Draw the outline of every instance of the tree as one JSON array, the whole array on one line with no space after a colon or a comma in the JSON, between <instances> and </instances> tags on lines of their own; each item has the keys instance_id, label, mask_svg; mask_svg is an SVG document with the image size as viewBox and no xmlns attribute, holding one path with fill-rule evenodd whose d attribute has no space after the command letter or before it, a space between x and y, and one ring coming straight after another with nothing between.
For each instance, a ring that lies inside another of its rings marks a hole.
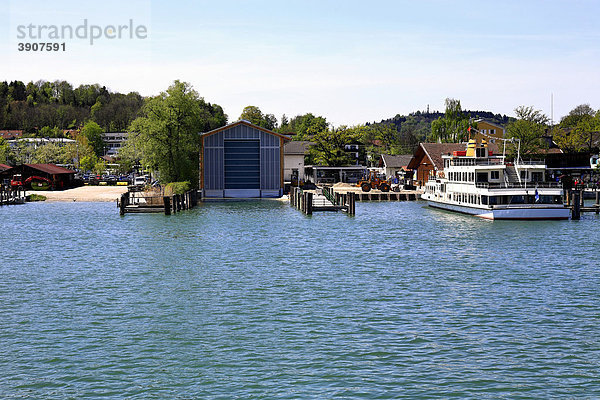
<instances>
[{"instance_id":1,"label":"tree","mask_svg":"<svg viewBox=\"0 0 600 400\"><path fill-rule=\"evenodd\" d=\"M284 125L283 118L281 126L278 130L279 133L288 134L294 134L293 140L309 140L314 135L328 129L329 125L324 117L321 116L315 117L311 112L303 115L298 115L287 122L287 117Z\"/></svg>"},{"instance_id":2,"label":"tree","mask_svg":"<svg viewBox=\"0 0 600 400\"><path fill-rule=\"evenodd\" d=\"M516 157L519 150L521 155L538 155L542 150L547 148L547 143L544 138L547 129L548 117L539 110L535 110L532 106L526 107L521 105L515 109L517 120L508 124L507 129L507 138L515 140L506 146L511 156Z\"/></svg>"},{"instance_id":3,"label":"tree","mask_svg":"<svg viewBox=\"0 0 600 400\"><path fill-rule=\"evenodd\" d=\"M243 111L239 118L241 120L246 120L254 124L267 129L272 130L277 128L277 121L276 117L272 114L263 114L259 107L253 106L246 106Z\"/></svg>"},{"instance_id":4,"label":"tree","mask_svg":"<svg viewBox=\"0 0 600 400\"><path fill-rule=\"evenodd\" d=\"M2 137L0 137L0 163L6 164L9 160L10 158L11 151L9 143Z\"/></svg>"},{"instance_id":5,"label":"tree","mask_svg":"<svg viewBox=\"0 0 600 400\"><path fill-rule=\"evenodd\" d=\"M324 130L313 135L311 140L314 144L310 149L309 157L317 164L329 166L342 166L350 164L353 161L345 151L345 145L356 142L360 139L355 129L343 126L337 129Z\"/></svg>"},{"instance_id":6,"label":"tree","mask_svg":"<svg viewBox=\"0 0 600 400\"><path fill-rule=\"evenodd\" d=\"M93 149L97 157L103 156L104 150L104 142L102 138L103 129L94 121L87 121L81 130L81 134L86 138L89 144Z\"/></svg>"},{"instance_id":7,"label":"tree","mask_svg":"<svg viewBox=\"0 0 600 400\"><path fill-rule=\"evenodd\" d=\"M70 163L68 157L64 148L59 145L55 143L47 143L47 144L40 146L34 151L33 156L33 163L48 163L65 164Z\"/></svg>"},{"instance_id":8,"label":"tree","mask_svg":"<svg viewBox=\"0 0 600 400\"><path fill-rule=\"evenodd\" d=\"M431 140L439 142L448 142L455 143L465 141L470 122L468 116L464 114L461 107L460 100L448 98L445 101L446 108L444 117L440 117L431 123Z\"/></svg>"},{"instance_id":9,"label":"tree","mask_svg":"<svg viewBox=\"0 0 600 400\"><path fill-rule=\"evenodd\" d=\"M162 182L170 182L189 181L197 184L198 169L199 133L222 126L226 123L226 117L220 106L206 103L192 87L187 83L176 80L166 91L155 97L148 100L141 112L141 116L135 119L131 125L129 139L141 153L144 164L158 169Z\"/></svg>"},{"instance_id":10,"label":"tree","mask_svg":"<svg viewBox=\"0 0 600 400\"><path fill-rule=\"evenodd\" d=\"M574 128L580 123L588 120L593 119L596 112L589 104L582 104L577 106L573 109L565 116L561 119L560 126L562 128Z\"/></svg>"},{"instance_id":11,"label":"tree","mask_svg":"<svg viewBox=\"0 0 600 400\"><path fill-rule=\"evenodd\" d=\"M559 127L553 130L553 139L561 149L567 152L571 152L592 151L594 146L594 137L600 128L596 115L600 115L587 104L582 104L570 111L569 114L562 118Z\"/></svg>"}]
</instances>

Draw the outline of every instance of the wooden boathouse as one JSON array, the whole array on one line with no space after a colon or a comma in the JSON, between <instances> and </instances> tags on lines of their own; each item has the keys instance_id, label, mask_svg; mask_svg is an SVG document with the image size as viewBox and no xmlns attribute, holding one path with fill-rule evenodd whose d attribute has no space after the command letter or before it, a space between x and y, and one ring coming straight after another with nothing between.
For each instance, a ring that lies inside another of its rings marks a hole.
<instances>
[{"instance_id":1,"label":"wooden boathouse","mask_svg":"<svg viewBox=\"0 0 600 400\"><path fill-rule=\"evenodd\" d=\"M199 188L202 198L208 199L231 198L267 198L282 197L284 188L283 153L284 143L291 139L285 136L253 124L245 120L241 120L223 127L201 134L201 141L199 167Z\"/></svg>"}]
</instances>

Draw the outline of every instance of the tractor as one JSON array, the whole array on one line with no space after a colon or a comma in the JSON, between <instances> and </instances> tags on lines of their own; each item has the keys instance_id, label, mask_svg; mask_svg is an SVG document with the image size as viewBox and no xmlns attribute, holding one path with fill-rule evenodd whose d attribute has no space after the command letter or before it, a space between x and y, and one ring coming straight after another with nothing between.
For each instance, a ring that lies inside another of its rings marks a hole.
<instances>
[{"instance_id":1,"label":"tractor","mask_svg":"<svg viewBox=\"0 0 600 400\"><path fill-rule=\"evenodd\" d=\"M380 178L375 171L369 171L365 179L359 181L357 186L361 187L362 191L368 192L372 189L378 189L383 192L390 192L390 186L389 182L385 180Z\"/></svg>"}]
</instances>

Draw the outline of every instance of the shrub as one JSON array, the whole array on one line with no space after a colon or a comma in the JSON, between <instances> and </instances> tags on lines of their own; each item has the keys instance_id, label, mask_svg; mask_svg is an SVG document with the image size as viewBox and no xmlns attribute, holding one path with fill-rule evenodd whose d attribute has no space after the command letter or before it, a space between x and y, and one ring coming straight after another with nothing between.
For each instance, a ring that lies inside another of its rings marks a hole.
<instances>
[{"instance_id":1,"label":"shrub","mask_svg":"<svg viewBox=\"0 0 600 400\"><path fill-rule=\"evenodd\" d=\"M27 196L27 201L31 202L40 201L44 201L48 198L46 196L35 194L31 194Z\"/></svg>"},{"instance_id":2,"label":"shrub","mask_svg":"<svg viewBox=\"0 0 600 400\"><path fill-rule=\"evenodd\" d=\"M182 182L174 182L168 183L165 187L164 195L167 196L171 196L174 194L183 194L191 189L191 185L189 181L186 181Z\"/></svg>"}]
</instances>

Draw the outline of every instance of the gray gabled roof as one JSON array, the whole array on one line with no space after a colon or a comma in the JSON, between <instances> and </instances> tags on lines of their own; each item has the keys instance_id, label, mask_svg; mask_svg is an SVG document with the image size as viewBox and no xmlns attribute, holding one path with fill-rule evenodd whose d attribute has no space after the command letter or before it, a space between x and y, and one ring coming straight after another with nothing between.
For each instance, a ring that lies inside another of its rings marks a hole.
<instances>
[{"instance_id":1,"label":"gray gabled roof","mask_svg":"<svg viewBox=\"0 0 600 400\"><path fill-rule=\"evenodd\" d=\"M285 143L283 148L284 154L289 155L305 155L312 143L309 141L290 141Z\"/></svg>"},{"instance_id":2,"label":"gray gabled roof","mask_svg":"<svg viewBox=\"0 0 600 400\"><path fill-rule=\"evenodd\" d=\"M382 160L383 158L383 163L386 168L399 168L406 167L409 163L412 158L412 154L406 155L395 155L381 154Z\"/></svg>"}]
</instances>

